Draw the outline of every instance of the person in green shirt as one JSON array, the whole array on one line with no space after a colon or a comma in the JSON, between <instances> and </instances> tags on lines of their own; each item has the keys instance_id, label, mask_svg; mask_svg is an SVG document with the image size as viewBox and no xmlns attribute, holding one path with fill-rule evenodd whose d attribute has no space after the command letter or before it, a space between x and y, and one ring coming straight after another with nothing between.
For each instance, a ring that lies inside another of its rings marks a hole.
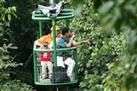
<instances>
[{"instance_id":1,"label":"person in green shirt","mask_svg":"<svg viewBox=\"0 0 137 91\"><path fill-rule=\"evenodd\" d=\"M70 52L65 52L67 53L61 52L63 51L58 51L57 56L57 66L60 66L65 67L66 64L67 66L67 73L68 77L70 77L71 80L73 70L75 66L75 61L71 58L70 54L71 56ZM74 33L70 38L69 29L70 28L65 27L63 28L62 29L62 35L58 41L57 42L57 48L68 48L74 46L80 45L82 43L80 42L75 42L74 39L76 35ZM65 58L65 59L63 62L64 56ZM66 56L63 55L65 54Z\"/></svg>"}]
</instances>

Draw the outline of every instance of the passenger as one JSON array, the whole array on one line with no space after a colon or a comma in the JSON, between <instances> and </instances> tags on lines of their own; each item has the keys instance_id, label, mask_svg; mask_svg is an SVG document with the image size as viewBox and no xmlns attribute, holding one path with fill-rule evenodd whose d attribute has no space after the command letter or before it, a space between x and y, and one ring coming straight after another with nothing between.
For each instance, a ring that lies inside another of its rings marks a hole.
<instances>
[{"instance_id":1,"label":"passenger","mask_svg":"<svg viewBox=\"0 0 137 91\"><path fill-rule=\"evenodd\" d=\"M51 43L53 39L52 36L52 32L50 34L46 35L43 36L38 39L34 42L34 48L36 49L40 48L39 49L43 47L43 43L46 42L48 42L49 46L50 44ZM60 31L60 30L59 26L56 26L56 36L58 39L61 35L59 31ZM50 29L52 30L52 28Z\"/></svg>"},{"instance_id":2,"label":"passenger","mask_svg":"<svg viewBox=\"0 0 137 91\"><path fill-rule=\"evenodd\" d=\"M51 57L52 56L50 52L42 52L40 56L42 69L42 77L43 79L50 78L52 77L53 71L53 65ZM48 44L48 42L45 42L43 45L43 49L49 49ZM48 68L48 76L50 77L47 77L47 73L46 75L47 71L46 73L46 68Z\"/></svg>"},{"instance_id":3,"label":"passenger","mask_svg":"<svg viewBox=\"0 0 137 91\"><path fill-rule=\"evenodd\" d=\"M74 39L76 35L74 33L70 38L69 29L65 27L65 28L62 29L62 34L61 38L57 41L57 48L68 48L74 46L76 46L80 44L82 43L80 42L75 42L75 43L74 42L73 38ZM72 73L75 66L75 61L70 57L72 56L67 56L65 61L63 62L64 57L65 57L63 52L62 51L58 51L57 56L57 66L60 66L65 67L66 64L67 66L67 72L68 78L69 76L71 80L72 76ZM73 46L73 42L74 44L74 45ZM69 42L68 40L69 38Z\"/></svg>"}]
</instances>

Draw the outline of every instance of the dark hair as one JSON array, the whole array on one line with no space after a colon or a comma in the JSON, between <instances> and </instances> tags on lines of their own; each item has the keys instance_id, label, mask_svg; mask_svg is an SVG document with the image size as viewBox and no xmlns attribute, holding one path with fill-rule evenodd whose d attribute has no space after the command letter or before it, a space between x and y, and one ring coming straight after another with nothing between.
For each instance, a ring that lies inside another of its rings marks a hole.
<instances>
[{"instance_id":1,"label":"dark hair","mask_svg":"<svg viewBox=\"0 0 137 91\"><path fill-rule=\"evenodd\" d=\"M69 28L67 27L65 27L61 29L62 31L62 35L66 35L64 34L69 32Z\"/></svg>"}]
</instances>

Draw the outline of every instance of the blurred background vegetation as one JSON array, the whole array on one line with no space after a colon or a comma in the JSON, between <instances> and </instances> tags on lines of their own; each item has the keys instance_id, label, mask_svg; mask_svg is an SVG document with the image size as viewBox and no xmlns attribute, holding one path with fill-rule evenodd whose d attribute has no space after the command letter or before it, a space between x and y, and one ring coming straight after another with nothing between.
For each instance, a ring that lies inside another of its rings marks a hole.
<instances>
[{"instance_id":1,"label":"blurred background vegetation","mask_svg":"<svg viewBox=\"0 0 137 91\"><path fill-rule=\"evenodd\" d=\"M88 44L82 44L78 49L79 54L78 57L78 63L79 81L78 88L74 91L136 91L137 89L137 28L137 0L67 0L75 9L76 13L76 17L71 21L70 25L70 29L74 31L79 31L78 36L76 39L77 41L89 39L90 43ZM36 38L38 27L37 22L31 21L31 15L32 11L36 9L38 4L47 5L49 4L49 0L0 0L0 91L38 91L33 82L33 66L32 53L33 43ZM47 22L47 26L50 26L50 23ZM61 0L56 0L57 2Z\"/></svg>"}]
</instances>

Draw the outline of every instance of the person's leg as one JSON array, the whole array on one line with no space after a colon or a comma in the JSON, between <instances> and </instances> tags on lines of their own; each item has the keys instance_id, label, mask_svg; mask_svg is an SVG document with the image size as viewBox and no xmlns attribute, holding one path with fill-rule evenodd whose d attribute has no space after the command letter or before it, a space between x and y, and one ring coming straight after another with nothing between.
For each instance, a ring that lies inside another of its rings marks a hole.
<instances>
[{"instance_id":1,"label":"person's leg","mask_svg":"<svg viewBox=\"0 0 137 91\"><path fill-rule=\"evenodd\" d=\"M53 63L51 62L47 62L48 69L49 73L48 71L49 77L50 79L53 73Z\"/></svg>"},{"instance_id":2,"label":"person's leg","mask_svg":"<svg viewBox=\"0 0 137 91\"><path fill-rule=\"evenodd\" d=\"M61 67L65 68L64 62L63 61L63 57L59 56L57 56L57 66L61 66Z\"/></svg>"},{"instance_id":3,"label":"person's leg","mask_svg":"<svg viewBox=\"0 0 137 91\"><path fill-rule=\"evenodd\" d=\"M65 64L69 67L67 67L67 74L71 79L73 71L73 70L75 66L75 62L72 58L68 58L65 60Z\"/></svg>"},{"instance_id":4,"label":"person's leg","mask_svg":"<svg viewBox=\"0 0 137 91\"><path fill-rule=\"evenodd\" d=\"M41 75L42 73L42 78L45 79L46 77L46 62L42 61L41 60L42 71Z\"/></svg>"}]
</instances>

